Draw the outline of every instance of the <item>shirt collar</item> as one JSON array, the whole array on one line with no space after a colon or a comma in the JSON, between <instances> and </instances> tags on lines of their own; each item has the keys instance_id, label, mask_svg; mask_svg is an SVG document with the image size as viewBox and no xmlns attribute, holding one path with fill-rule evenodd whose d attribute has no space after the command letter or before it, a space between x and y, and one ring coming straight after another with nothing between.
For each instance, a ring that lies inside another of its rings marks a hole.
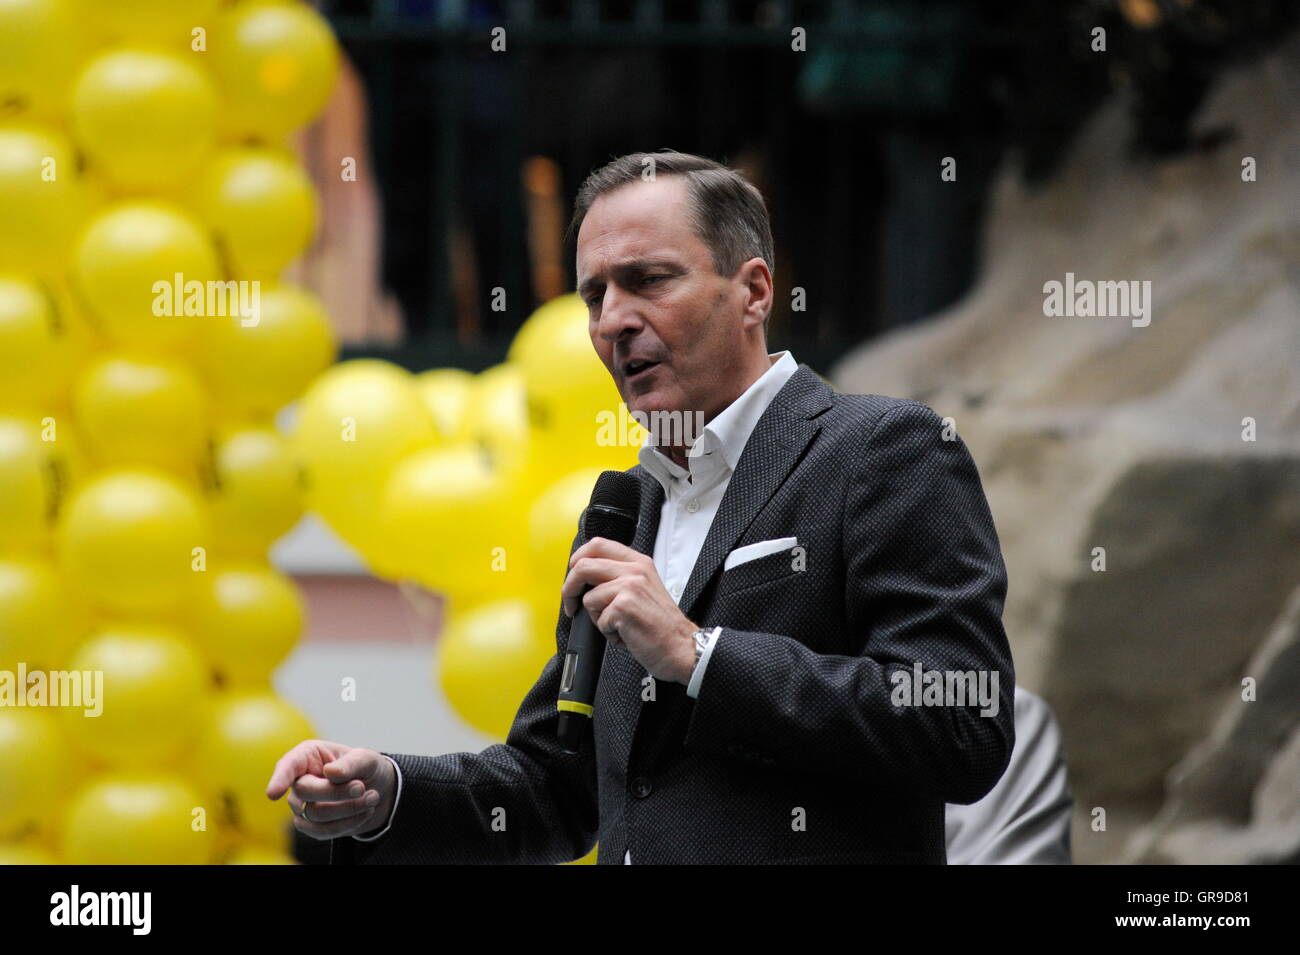
<instances>
[{"instance_id":1,"label":"shirt collar","mask_svg":"<svg viewBox=\"0 0 1300 955\"><path fill-rule=\"evenodd\" d=\"M772 400L799 367L790 350L768 354L770 365L768 370L755 381L735 400L703 427L701 435L687 453L690 471L679 466L666 455L658 451L649 435L638 453L639 463L668 491L674 479L682 479L701 468L701 462L720 454L728 472L734 472L747 441L758 421Z\"/></svg>"}]
</instances>

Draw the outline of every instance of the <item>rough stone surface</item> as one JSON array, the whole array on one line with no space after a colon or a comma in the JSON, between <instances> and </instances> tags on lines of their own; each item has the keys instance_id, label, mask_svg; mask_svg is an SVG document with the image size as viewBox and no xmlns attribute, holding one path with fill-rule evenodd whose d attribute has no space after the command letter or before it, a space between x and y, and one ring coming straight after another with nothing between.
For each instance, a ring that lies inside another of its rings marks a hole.
<instances>
[{"instance_id":1,"label":"rough stone surface","mask_svg":"<svg viewBox=\"0 0 1300 955\"><path fill-rule=\"evenodd\" d=\"M1030 192L1010 167L999 177L984 238L981 280L964 300L940 315L857 349L827 373L840 390L917 398L953 420L976 459L1003 543L1011 583L1004 616L1021 684L1047 698L1061 721L1077 808L1074 843L1077 862L1117 861L1137 854L1164 801L1207 808L1157 841L1166 858L1192 862L1296 851L1298 754L1294 734L1246 720L1237 728L1257 770L1250 785L1216 774L1171 789L1166 777L1240 700L1240 680L1262 659L1256 654L1300 579L1300 165L1300 46L1293 42L1273 56L1224 77L1196 120L1199 128L1231 131L1215 149L1154 163L1127 157L1126 109L1117 102L1096 116L1054 182ZM1151 281L1150 324L1139 328L1131 317L1047 317L1043 285L1069 273L1078 281ZM1258 181L1242 182L1243 158L1254 158ZM1106 810L1105 831L1093 823L1098 808Z\"/></svg>"}]
</instances>

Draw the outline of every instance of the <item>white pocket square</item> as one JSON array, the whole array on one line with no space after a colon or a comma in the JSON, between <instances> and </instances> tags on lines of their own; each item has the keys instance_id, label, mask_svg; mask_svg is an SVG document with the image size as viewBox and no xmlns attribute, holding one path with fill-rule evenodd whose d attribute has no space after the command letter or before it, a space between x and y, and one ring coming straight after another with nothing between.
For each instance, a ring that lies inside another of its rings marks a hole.
<instances>
[{"instance_id":1,"label":"white pocket square","mask_svg":"<svg viewBox=\"0 0 1300 955\"><path fill-rule=\"evenodd\" d=\"M743 546L732 551L727 555L724 565L724 572L736 566L773 553L790 550L797 545L797 537L786 537L756 542Z\"/></svg>"}]
</instances>

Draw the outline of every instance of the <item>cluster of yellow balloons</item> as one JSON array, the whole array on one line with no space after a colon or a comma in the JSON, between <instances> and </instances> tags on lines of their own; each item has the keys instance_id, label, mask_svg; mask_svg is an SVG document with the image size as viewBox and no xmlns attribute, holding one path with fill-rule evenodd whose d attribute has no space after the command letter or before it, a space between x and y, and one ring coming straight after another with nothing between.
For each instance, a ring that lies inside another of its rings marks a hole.
<instances>
[{"instance_id":1,"label":"cluster of yellow balloons","mask_svg":"<svg viewBox=\"0 0 1300 955\"><path fill-rule=\"evenodd\" d=\"M273 417L334 360L337 346L321 301L279 278L316 233L317 195L285 139L324 107L338 69L338 47L326 22L306 3L250 0L0 0L0 671L39 670L102 675L101 713L73 707L0 706L0 862L134 863L287 862L288 813L263 795L270 768L289 747L316 734L307 720L272 691L269 676L300 638L304 609L296 587L266 561L269 544L295 524L304 509L303 467Z\"/></svg>"},{"instance_id":2,"label":"cluster of yellow balloons","mask_svg":"<svg viewBox=\"0 0 1300 955\"><path fill-rule=\"evenodd\" d=\"M449 597L450 615L438 645L437 673L448 699L465 721L504 740L522 699L556 649L555 632L568 556L583 512L601 470L632 468L645 433L628 414L609 373L591 345L586 307L576 295L565 295L543 305L521 327L505 361L476 375L445 367L414 375L389 363L368 359L339 363L317 379L302 396L293 441L308 470L308 502L382 577L416 582Z\"/></svg>"}]
</instances>

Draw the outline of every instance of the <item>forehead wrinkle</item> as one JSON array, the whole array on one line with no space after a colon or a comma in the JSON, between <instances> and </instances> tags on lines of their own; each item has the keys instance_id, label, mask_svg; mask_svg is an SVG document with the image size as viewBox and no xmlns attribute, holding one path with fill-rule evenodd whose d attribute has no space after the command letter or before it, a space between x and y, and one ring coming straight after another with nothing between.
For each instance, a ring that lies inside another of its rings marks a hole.
<instances>
[{"instance_id":1,"label":"forehead wrinkle","mask_svg":"<svg viewBox=\"0 0 1300 955\"><path fill-rule=\"evenodd\" d=\"M589 250L588 257L599 260L602 254L616 254L640 261L648 259L668 260L676 254L675 263L684 268L687 264L675 247L678 242L689 241L688 236L697 238L684 183L677 183L677 176L656 183L628 183L601 197L593 204L578 233L579 251L585 245ZM604 274L603 270L579 282L579 290ZM658 198L653 202L646 202L646 189L637 187L650 187ZM593 229L584 243L582 234Z\"/></svg>"}]
</instances>

